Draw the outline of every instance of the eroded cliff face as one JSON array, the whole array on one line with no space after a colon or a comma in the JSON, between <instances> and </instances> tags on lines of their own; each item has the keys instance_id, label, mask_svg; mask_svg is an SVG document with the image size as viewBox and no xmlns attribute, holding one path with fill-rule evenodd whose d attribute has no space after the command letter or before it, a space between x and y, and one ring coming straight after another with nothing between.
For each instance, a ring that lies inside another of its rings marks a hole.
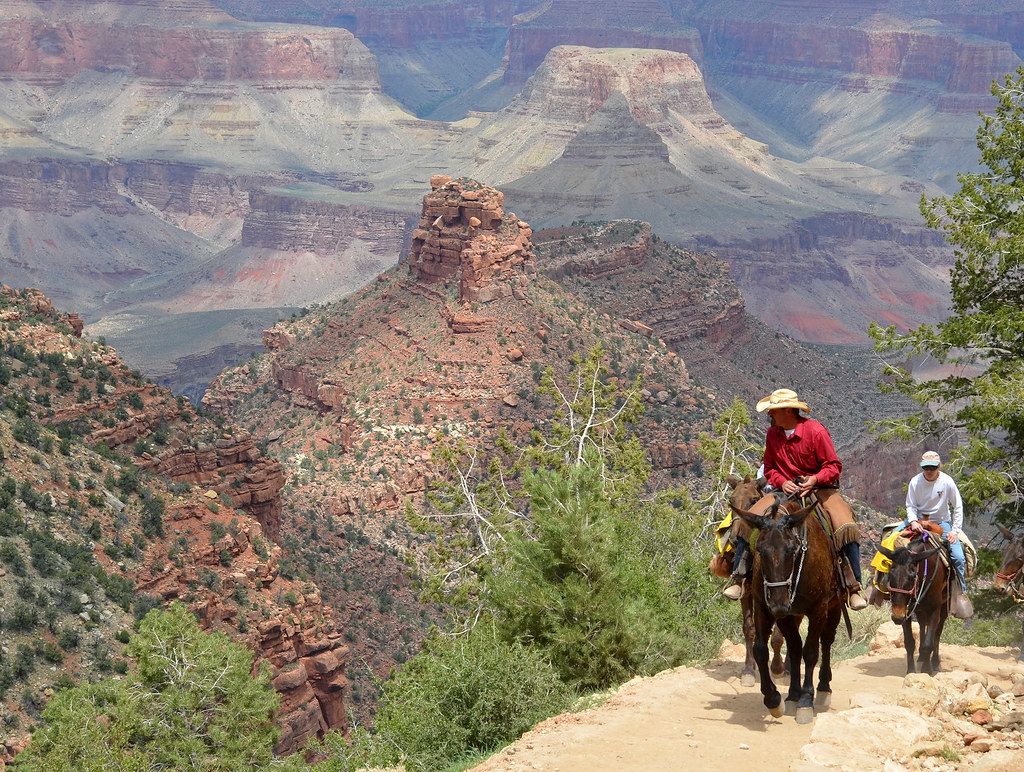
<instances>
[{"instance_id":1,"label":"eroded cliff face","mask_svg":"<svg viewBox=\"0 0 1024 772\"><path fill-rule=\"evenodd\" d=\"M711 255L695 253L655 242L649 223L623 220L577 227L542 231L537 234L540 269L568 288L615 314L620 326L660 340L680 354L685 344L699 339L714 347L746 335L747 319L744 301L729 274L727 266Z\"/></svg>"},{"instance_id":2,"label":"eroded cliff face","mask_svg":"<svg viewBox=\"0 0 1024 772\"><path fill-rule=\"evenodd\" d=\"M82 326L77 314L63 314L38 290L17 291L0 284L0 330L10 349L4 351L4 372L12 387L37 395L24 420L38 421L43 436L63 438L59 453L12 436L4 419L4 472L52 503L45 529L70 543L79 542L88 523L88 547L107 576L116 576L136 599L158 604L179 598L195 611L204 627L225 632L252 648L255 668L264 661L270 664L275 688L282 695L282 709L277 719L283 730L277 752L290 753L329 728L345 729L348 682L345 673L350 655L335 614L323 604L318 587L283 570L284 553L278 544L284 472L280 462L261 453L249 433L198 415L188 403L132 373L109 346L80 339ZM100 605L89 623L101 623L92 634L113 636L115 622ZM84 664L69 656L64 665L69 675L81 675ZM38 473L40 453L47 454L50 472L44 479ZM91 495L83 502L82 484Z\"/></svg>"},{"instance_id":3,"label":"eroded cliff face","mask_svg":"<svg viewBox=\"0 0 1024 772\"><path fill-rule=\"evenodd\" d=\"M408 232L414 219L406 212L358 205L354 206L258 192L250 194L248 212L241 231L241 246L298 252L307 251L319 254L330 254L343 251L352 242L358 240L373 246L373 250L381 254L400 255L407 246Z\"/></svg>"},{"instance_id":4,"label":"eroded cliff face","mask_svg":"<svg viewBox=\"0 0 1024 772\"><path fill-rule=\"evenodd\" d=\"M991 83L1019 66L1020 60L1008 42L972 37L927 20L912 20L880 14L858 14L850 18L822 17L820 4L808 3L806 9L788 7L770 15L746 2L726 9L716 5L713 15L704 10L693 19L700 32L710 69L720 76L738 76L796 83L832 83L840 89L857 92L880 90L901 93L931 89L940 91L939 108L946 111L975 111L987 105Z\"/></svg>"}]
</instances>

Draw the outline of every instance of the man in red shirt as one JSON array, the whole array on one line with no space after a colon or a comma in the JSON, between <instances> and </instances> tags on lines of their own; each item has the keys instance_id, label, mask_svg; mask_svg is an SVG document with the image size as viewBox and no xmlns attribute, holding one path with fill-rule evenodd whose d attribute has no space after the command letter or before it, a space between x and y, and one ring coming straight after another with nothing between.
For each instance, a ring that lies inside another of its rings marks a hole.
<instances>
[{"instance_id":1,"label":"man in red shirt","mask_svg":"<svg viewBox=\"0 0 1024 772\"><path fill-rule=\"evenodd\" d=\"M851 609L860 610L867 606L861 592L860 533L851 508L838 491L842 463L837 456L829 433L822 424L799 413L811 411L805 402L799 401L796 392L789 389L779 389L757 403L757 412L768 412L772 420L766 436L764 467L768 484L788 495L816 496L832 526L834 542L846 559L850 572L847 576L848 602ZM734 564L733 583L723 591L726 596L735 599L741 598L743 573L736 575L747 541L739 536L736 547L737 558ZM772 495L766 495L751 508L752 513L764 514L775 500Z\"/></svg>"}]
</instances>

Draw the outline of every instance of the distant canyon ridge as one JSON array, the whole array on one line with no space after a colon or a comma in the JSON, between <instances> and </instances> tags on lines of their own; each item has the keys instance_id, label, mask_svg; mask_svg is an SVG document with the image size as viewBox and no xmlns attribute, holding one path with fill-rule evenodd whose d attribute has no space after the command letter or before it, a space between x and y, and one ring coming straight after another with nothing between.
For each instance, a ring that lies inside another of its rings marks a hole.
<instances>
[{"instance_id":1,"label":"distant canyon ridge","mask_svg":"<svg viewBox=\"0 0 1024 772\"><path fill-rule=\"evenodd\" d=\"M807 343L862 345L870 321L907 326L939 320L945 312L951 252L917 213L920 196L951 192L957 173L975 167L978 111L992 108L991 83L1022 65L1024 10L1015 2L778 2L671 0L496 2L486 0L285 2L116 0L107 3L0 1L0 280L11 286L38 286L62 308L81 312L91 335L103 335L134 365L179 393L199 397L215 372L260 348L261 333L281 317L349 294L409 255L422 199L434 174L470 178L504 191L506 208L539 230L583 220L635 219L649 222L656 237L725 259L750 312L774 328Z\"/></svg>"}]
</instances>

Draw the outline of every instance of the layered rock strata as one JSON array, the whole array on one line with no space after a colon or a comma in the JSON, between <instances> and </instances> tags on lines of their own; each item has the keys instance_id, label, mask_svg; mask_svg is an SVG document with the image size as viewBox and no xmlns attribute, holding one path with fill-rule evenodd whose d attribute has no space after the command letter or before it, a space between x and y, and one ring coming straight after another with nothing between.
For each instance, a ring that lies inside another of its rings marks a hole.
<instances>
[{"instance_id":1,"label":"layered rock strata","mask_svg":"<svg viewBox=\"0 0 1024 772\"><path fill-rule=\"evenodd\" d=\"M240 23L201 0L182 0L173 4L140 0L121 0L100 4L85 1L60 3L4 1L5 23L0 26L0 70L54 86L89 70L128 72L137 77L183 82L235 80L257 82L300 80L334 80L340 77L376 78L376 62L348 31L335 28L270 27ZM352 59L353 44L366 55Z\"/></svg>"},{"instance_id":2,"label":"layered rock strata","mask_svg":"<svg viewBox=\"0 0 1024 772\"><path fill-rule=\"evenodd\" d=\"M507 84L523 84L544 59L550 49L567 44L600 48L642 48L668 50L687 54L698 62L703 60L701 42L696 30L679 24L672 16L666 3L659 0L628 0L612 3L582 4L573 0L552 0L537 7L534 11L521 14L514 19L506 51L504 79Z\"/></svg>"}]
</instances>

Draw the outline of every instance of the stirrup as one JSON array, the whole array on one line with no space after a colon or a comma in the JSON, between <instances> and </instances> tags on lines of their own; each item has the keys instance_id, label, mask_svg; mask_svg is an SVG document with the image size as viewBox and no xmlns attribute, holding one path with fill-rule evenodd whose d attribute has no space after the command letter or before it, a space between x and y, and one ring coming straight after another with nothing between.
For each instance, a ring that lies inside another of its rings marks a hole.
<instances>
[{"instance_id":1,"label":"stirrup","mask_svg":"<svg viewBox=\"0 0 1024 772\"><path fill-rule=\"evenodd\" d=\"M731 583L723 589L722 594L727 598L731 600L738 600L742 598L745 591L745 587L746 583L744 579L740 578L737 582L734 578Z\"/></svg>"},{"instance_id":2,"label":"stirrup","mask_svg":"<svg viewBox=\"0 0 1024 772\"><path fill-rule=\"evenodd\" d=\"M848 590L847 599L847 604L851 610L859 611L865 609L868 604L863 595L859 583Z\"/></svg>"}]
</instances>

